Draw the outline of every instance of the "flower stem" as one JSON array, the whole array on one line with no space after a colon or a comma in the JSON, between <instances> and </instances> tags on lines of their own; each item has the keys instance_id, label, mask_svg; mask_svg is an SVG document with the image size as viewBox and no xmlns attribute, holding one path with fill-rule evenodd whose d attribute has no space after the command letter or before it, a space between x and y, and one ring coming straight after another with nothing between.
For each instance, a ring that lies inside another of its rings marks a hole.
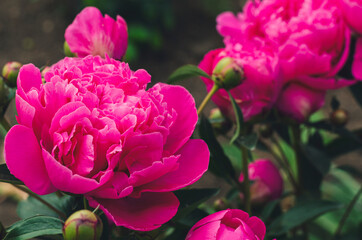
<instances>
[{"instance_id":1,"label":"flower stem","mask_svg":"<svg viewBox=\"0 0 362 240\"><path fill-rule=\"evenodd\" d=\"M291 127L291 139L293 148L295 152L295 154L297 165L297 172L298 184L299 188L297 190L299 191L295 194L299 195L301 194L303 189L302 180L302 171L301 152L301 145L300 147L301 141L300 143L301 138L301 134L299 126L300 125L294 124Z\"/></svg>"},{"instance_id":2,"label":"flower stem","mask_svg":"<svg viewBox=\"0 0 362 240\"><path fill-rule=\"evenodd\" d=\"M344 225L353 208L360 196L362 192L362 185L359 190L353 198L346 209L346 210L342 216L336 231L334 235L334 239L339 239L339 237L342 231Z\"/></svg>"},{"instance_id":3,"label":"flower stem","mask_svg":"<svg viewBox=\"0 0 362 240\"><path fill-rule=\"evenodd\" d=\"M216 84L214 84L214 85L210 91L206 96L200 105L197 111L197 114L200 115L200 114L203 110L208 102L215 93L220 87Z\"/></svg>"},{"instance_id":4,"label":"flower stem","mask_svg":"<svg viewBox=\"0 0 362 240\"><path fill-rule=\"evenodd\" d=\"M244 189L244 196L245 210L250 216L251 214L251 200L250 187L250 183L248 171L248 149L243 146L241 146L242 155L243 171L244 179L243 183Z\"/></svg>"},{"instance_id":5,"label":"flower stem","mask_svg":"<svg viewBox=\"0 0 362 240\"><path fill-rule=\"evenodd\" d=\"M13 186L24 192L28 194L46 206L53 211L59 215L59 217L60 217L65 220L66 219L66 215L62 212L46 201L38 196L38 195L34 193L30 190L27 188L21 186L15 185L13 183Z\"/></svg>"}]
</instances>

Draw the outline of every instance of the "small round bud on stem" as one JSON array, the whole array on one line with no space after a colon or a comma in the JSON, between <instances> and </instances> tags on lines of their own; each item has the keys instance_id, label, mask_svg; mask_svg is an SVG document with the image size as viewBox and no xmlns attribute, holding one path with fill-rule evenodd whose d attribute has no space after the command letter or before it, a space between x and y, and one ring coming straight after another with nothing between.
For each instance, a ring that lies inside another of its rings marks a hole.
<instances>
[{"instance_id":1,"label":"small round bud on stem","mask_svg":"<svg viewBox=\"0 0 362 240\"><path fill-rule=\"evenodd\" d=\"M232 126L232 125L231 121L224 117L219 108L212 108L210 112L209 119L212 126L216 132L216 133L225 134Z\"/></svg>"},{"instance_id":2,"label":"small round bud on stem","mask_svg":"<svg viewBox=\"0 0 362 240\"><path fill-rule=\"evenodd\" d=\"M75 57L76 55L71 51L69 46L67 42L65 40L64 44L63 49L64 47L64 52L65 56L70 57Z\"/></svg>"},{"instance_id":3,"label":"small round bud on stem","mask_svg":"<svg viewBox=\"0 0 362 240\"><path fill-rule=\"evenodd\" d=\"M273 129L270 124L261 124L259 127L259 132L260 136L264 138L268 138L272 136L273 132Z\"/></svg>"},{"instance_id":4,"label":"small round bud on stem","mask_svg":"<svg viewBox=\"0 0 362 240\"><path fill-rule=\"evenodd\" d=\"M348 112L343 109L338 109L334 111L333 111L330 116L330 120L333 125L340 127L345 126L349 119Z\"/></svg>"},{"instance_id":5,"label":"small round bud on stem","mask_svg":"<svg viewBox=\"0 0 362 240\"><path fill-rule=\"evenodd\" d=\"M10 62L6 63L2 70L2 74L5 80L5 83L10 87L15 88L17 85L17 77L19 73L19 71L22 66L22 64L18 62L12 61L14 62Z\"/></svg>"},{"instance_id":6,"label":"small round bud on stem","mask_svg":"<svg viewBox=\"0 0 362 240\"><path fill-rule=\"evenodd\" d=\"M215 200L214 204L214 208L217 212L218 211L224 210L230 207L228 201L226 199L222 198Z\"/></svg>"},{"instance_id":7,"label":"small round bud on stem","mask_svg":"<svg viewBox=\"0 0 362 240\"><path fill-rule=\"evenodd\" d=\"M236 63L234 59L230 57L225 57L218 62L213 71L212 76L212 77L216 84L217 84L222 88L229 90L241 84L244 78L244 73L241 67L237 64Z\"/></svg>"},{"instance_id":8,"label":"small round bud on stem","mask_svg":"<svg viewBox=\"0 0 362 240\"><path fill-rule=\"evenodd\" d=\"M88 210L81 210L72 214L66 221L63 227L63 236L65 240L88 240L90 239L95 240L99 240L101 237L103 229L103 224L99 217L92 212Z\"/></svg>"}]
</instances>

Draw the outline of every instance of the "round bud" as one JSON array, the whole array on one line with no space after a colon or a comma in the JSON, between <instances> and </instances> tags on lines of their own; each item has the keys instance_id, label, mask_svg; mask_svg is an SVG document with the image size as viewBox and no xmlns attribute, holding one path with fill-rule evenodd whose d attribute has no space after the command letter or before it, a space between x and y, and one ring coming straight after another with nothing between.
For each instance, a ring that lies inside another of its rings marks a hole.
<instances>
[{"instance_id":1,"label":"round bud","mask_svg":"<svg viewBox=\"0 0 362 240\"><path fill-rule=\"evenodd\" d=\"M273 130L270 124L260 124L259 128L259 132L260 136L264 138L268 138L272 136L273 132Z\"/></svg>"},{"instance_id":2,"label":"round bud","mask_svg":"<svg viewBox=\"0 0 362 240\"><path fill-rule=\"evenodd\" d=\"M348 113L348 112L342 109L338 109L334 111L333 111L330 116L330 120L333 125L341 127L345 125L348 121L349 118Z\"/></svg>"},{"instance_id":3,"label":"round bud","mask_svg":"<svg viewBox=\"0 0 362 240\"><path fill-rule=\"evenodd\" d=\"M99 217L92 212L88 210L81 210L72 214L66 221L63 227L63 236L65 240L88 240L90 239L99 240L101 237L103 229L103 224Z\"/></svg>"},{"instance_id":4,"label":"round bud","mask_svg":"<svg viewBox=\"0 0 362 240\"><path fill-rule=\"evenodd\" d=\"M233 58L229 57L225 57L218 62L213 71L212 76L212 77L216 84L217 84L222 88L229 90L241 84L244 78L244 73L241 67L237 64Z\"/></svg>"},{"instance_id":5,"label":"round bud","mask_svg":"<svg viewBox=\"0 0 362 240\"><path fill-rule=\"evenodd\" d=\"M230 207L227 200L223 198L222 198L215 200L214 204L214 208L217 212L218 211L224 210Z\"/></svg>"},{"instance_id":6,"label":"round bud","mask_svg":"<svg viewBox=\"0 0 362 240\"><path fill-rule=\"evenodd\" d=\"M71 51L69 46L67 42L65 40L64 44L63 49L64 47L64 52L65 56L70 57L75 57L76 55Z\"/></svg>"},{"instance_id":7,"label":"round bud","mask_svg":"<svg viewBox=\"0 0 362 240\"><path fill-rule=\"evenodd\" d=\"M214 108L212 109L211 109L209 117L210 122L213 128L216 132L216 133L225 134L232 126L232 125L231 121L224 117L219 108Z\"/></svg>"},{"instance_id":8,"label":"round bud","mask_svg":"<svg viewBox=\"0 0 362 240\"><path fill-rule=\"evenodd\" d=\"M19 71L22 66L22 64L18 62L12 61L14 62L10 62L6 63L2 70L2 74L5 80L5 82L8 86L13 88L16 87L17 83L17 77L19 73Z\"/></svg>"}]
</instances>

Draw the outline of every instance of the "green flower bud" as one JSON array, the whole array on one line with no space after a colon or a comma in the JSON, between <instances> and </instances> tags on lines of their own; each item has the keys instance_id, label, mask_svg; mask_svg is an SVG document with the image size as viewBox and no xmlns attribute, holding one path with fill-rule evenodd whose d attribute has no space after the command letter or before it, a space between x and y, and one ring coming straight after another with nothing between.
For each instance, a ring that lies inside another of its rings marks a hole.
<instances>
[{"instance_id":1,"label":"green flower bud","mask_svg":"<svg viewBox=\"0 0 362 240\"><path fill-rule=\"evenodd\" d=\"M217 133L224 134L228 132L232 126L232 125L231 121L224 117L219 108L215 108L211 109L209 117L210 122L213 128L216 132Z\"/></svg>"},{"instance_id":2,"label":"green flower bud","mask_svg":"<svg viewBox=\"0 0 362 240\"><path fill-rule=\"evenodd\" d=\"M225 57L218 62L213 71L212 76L212 77L216 84L217 84L222 88L229 90L241 84L244 78L244 73L242 69L239 65L237 65L234 59L230 57Z\"/></svg>"},{"instance_id":3,"label":"green flower bud","mask_svg":"<svg viewBox=\"0 0 362 240\"><path fill-rule=\"evenodd\" d=\"M22 66L22 64L18 62L12 61L14 62L9 62L6 64L5 65L2 70L2 74L5 80L5 82L8 86L13 88L16 87L17 83L17 78L19 71Z\"/></svg>"},{"instance_id":4,"label":"green flower bud","mask_svg":"<svg viewBox=\"0 0 362 240\"><path fill-rule=\"evenodd\" d=\"M264 138L268 138L272 136L273 132L273 129L270 124L260 124L259 128L259 132L260 136Z\"/></svg>"},{"instance_id":5,"label":"green flower bud","mask_svg":"<svg viewBox=\"0 0 362 240\"><path fill-rule=\"evenodd\" d=\"M342 109L338 109L334 111L333 111L330 116L330 120L333 125L340 127L344 126L348 122L349 118L348 112Z\"/></svg>"},{"instance_id":6,"label":"green flower bud","mask_svg":"<svg viewBox=\"0 0 362 240\"><path fill-rule=\"evenodd\" d=\"M65 56L70 57L75 57L76 55L72 52L71 51L69 46L67 42L65 40L64 44L63 49L64 47L64 52Z\"/></svg>"},{"instance_id":7,"label":"green flower bud","mask_svg":"<svg viewBox=\"0 0 362 240\"><path fill-rule=\"evenodd\" d=\"M65 240L99 240L101 237L103 229L103 224L99 217L92 212L88 210L81 210L72 214L66 221L63 227L63 236Z\"/></svg>"}]
</instances>

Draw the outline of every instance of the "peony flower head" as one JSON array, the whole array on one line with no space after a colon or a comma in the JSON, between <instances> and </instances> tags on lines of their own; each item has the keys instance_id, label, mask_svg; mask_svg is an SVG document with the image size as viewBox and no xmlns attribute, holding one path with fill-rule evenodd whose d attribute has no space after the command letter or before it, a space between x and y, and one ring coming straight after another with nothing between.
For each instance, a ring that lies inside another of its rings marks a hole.
<instances>
[{"instance_id":1,"label":"peony flower head","mask_svg":"<svg viewBox=\"0 0 362 240\"><path fill-rule=\"evenodd\" d=\"M241 84L231 89L230 92L240 107L243 113L245 122L268 111L275 102L280 90L282 78L279 69L278 60L267 46L263 47L254 42L247 42L243 43L229 44L223 49L219 49L211 51L205 55L204 59L200 62L199 67L211 76L219 62L227 57L235 59L233 60L244 72ZM213 95L212 100L229 119L234 119L234 112L228 95L225 89L220 89ZM208 91L210 91L214 83L211 79L202 77Z\"/></svg>"},{"instance_id":2,"label":"peony flower head","mask_svg":"<svg viewBox=\"0 0 362 240\"><path fill-rule=\"evenodd\" d=\"M248 240L263 240L266 232L265 224L257 217L251 217L245 212L241 210L237 209L229 209L214 213L202 219L195 224L187 234L186 240L197 240L201 239L216 240L229 240L233 239Z\"/></svg>"},{"instance_id":3,"label":"peony flower head","mask_svg":"<svg viewBox=\"0 0 362 240\"><path fill-rule=\"evenodd\" d=\"M283 192L283 180L278 169L270 160L266 159L260 159L256 160L248 165L248 169L249 179L253 182L250 189L252 202L257 204L260 203L265 203L263 202L274 200L280 197ZM239 181L242 182L244 181L244 176L242 173L239 178Z\"/></svg>"},{"instance_id":4,"label":"peony flower head","mask_svg":"<svg viewBox=\"0 0 362 240\"><path fill-rule=\"evenodd\" d=\"M300 101L307 101L311 111L304 111L307 115L300 117L299 106L291 104L287 97L289 88L295 84L301 86L309 92L320 92L319 100L324 97L326 90L339 88L353 84L355 81L336 80L334 77L344 64L348 56L350 40L350 31L344 21L338 0L317 0L313 1L307 0L254 0L249 0L244 7L243 12L235 15L229 12L219 15L217 19L217 29L224 39L226 45L247 40L259 41L271 47L278 57L283 75L284 82L280 97L277 102L278 109L284 114L298 120L308 118L311 113L323 105L324 101L318 101L314 99L305 98ZM303 93L304 98L310 93Z\"/></svg>"},{"instance_id":5,"label":"peony flower head","mask_svg":"<svg viewBox=\"0 0 362 240\"><path fill-rule=\"evenodd\" d=\"M183 87L157 84L146 91L146 87L152 77L144 70L131 71L126 63L107 58L89 56L85 58L66 58L54 65L45 75L45 83L43 85L40 70L30 64L23 66L20 70L16 95L17 119L19 124L11 128L5 139L5 159L11 173L21 180L33 191L38 194L48 194L57 190L85 196L93 207L99 206L117 225L137 230L152 230L171 219L176 213L179 203L172 191L182 188L198 180L208 167L209 153L206 143L197 139L190 139L197 121L197 116L194 99Z\"/></svg>"},{"instance_id":6,"label":"peony flower head","mask_svg":"<svg viewBox=\"0 0 362 240\"><path fill-rule=\"evenodd\" d=\"M116 20L107 15L103 17L101 12L96 7L86 7L78 14L72 24L68 26L65 32L65 39L71 51L79 57L84 57L89 55L105 57L107 55L112 58L121 59L125 54L127 47L128 39L127 25L125 21L121 16L117 16Z\"/></svg>"},{"instance_id":7,"label":"peony flower head","mask_svg":"<svg viewBox=\"0 0 362 240\"><path fill-rule=\"evenodd\" d=\"M352 29L352 30L357 32L358 34L362 34L362 24L361 17L360 17L362 13L362 1L360 0L340 0L340 3L344 18L347 23Z\"/></svg>"}]
</instances>

